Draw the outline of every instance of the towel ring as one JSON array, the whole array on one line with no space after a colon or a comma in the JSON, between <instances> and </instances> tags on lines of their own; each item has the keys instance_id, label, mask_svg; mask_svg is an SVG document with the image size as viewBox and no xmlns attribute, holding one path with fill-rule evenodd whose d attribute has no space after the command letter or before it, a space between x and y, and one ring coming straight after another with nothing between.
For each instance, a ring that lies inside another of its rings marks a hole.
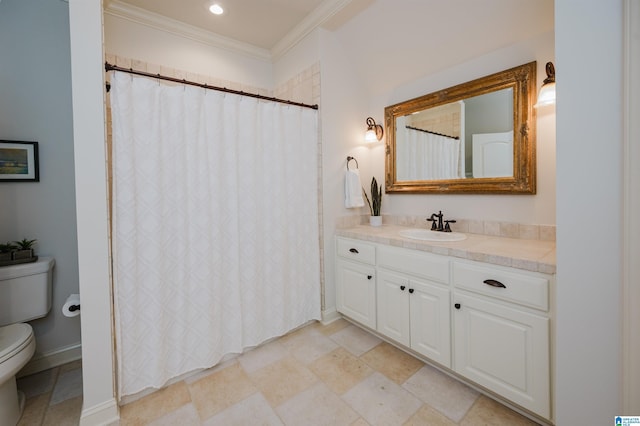
<instances>
[{"instance_id":1,"label":"towel ring","mask_svg":"<svg viewBox=\"0 0 640 426\"><path fill-rule=\"evenodd\" d=\"M352 159L353 160L356 162L356 168L359 169L359 166L356 158L351 156L348 156L347 159L347 170L349 170L349 163Z\"/></svg>"}]
</instances>

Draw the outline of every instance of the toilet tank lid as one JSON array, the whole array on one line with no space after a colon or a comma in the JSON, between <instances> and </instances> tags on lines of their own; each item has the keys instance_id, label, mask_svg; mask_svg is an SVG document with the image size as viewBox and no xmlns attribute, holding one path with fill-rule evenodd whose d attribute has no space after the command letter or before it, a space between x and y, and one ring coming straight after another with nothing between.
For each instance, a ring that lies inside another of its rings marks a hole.
<instances>
[{"instance_id":1,"label":"toilet tank lid","mask_svg":"<svg viewBox=\"0 0 640 426\"><path fill-rule=\"evenodd\" d=\"M39 257L36 262L5 266L0 267L0 281L43 273L51 270L55 264L55 260L50 257Z\"/></svg>"}]
</instances>

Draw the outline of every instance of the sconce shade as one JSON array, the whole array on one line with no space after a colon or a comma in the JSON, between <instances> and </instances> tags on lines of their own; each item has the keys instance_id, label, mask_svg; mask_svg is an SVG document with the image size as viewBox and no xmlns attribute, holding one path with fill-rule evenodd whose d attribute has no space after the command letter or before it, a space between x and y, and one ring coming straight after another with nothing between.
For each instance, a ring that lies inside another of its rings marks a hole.
<instances>
[{"instance_id":1,"label":"sconce shade","mask_svg":"<svg viewBox=\"0 0 640 426\"><path fill-rule=\"evenodd\" d=\"M376 132L373 130L367 130L365 134L365 141L368 142L376 142L377 140Z\"/></svg>"},{"instance_id":2,"label":"sconce shade","mask_svg":"<svg viewBox=\"0 0 640 426\"><path fill-rule=\"evenodd\" d=\"M383 129L381 125L377 124L372 117L367 117L366 122L368 127L365 136L365 141L369 143L379 141L383 138Z\"/></svg>"},{"instance_id":3,"label":"sconce shade","mask_svg":"<svg viewBox=\"0 0 640 426\"><path fill-rule=\"evenodd\" d=\"M538 95L537 103L533 106L537 108L543 106L555 104L556 100L555 73L555 69L552 62L548 62L546 65L546 69L547 77L543 82L543 84Z\"/></svg>"}]
</instances>

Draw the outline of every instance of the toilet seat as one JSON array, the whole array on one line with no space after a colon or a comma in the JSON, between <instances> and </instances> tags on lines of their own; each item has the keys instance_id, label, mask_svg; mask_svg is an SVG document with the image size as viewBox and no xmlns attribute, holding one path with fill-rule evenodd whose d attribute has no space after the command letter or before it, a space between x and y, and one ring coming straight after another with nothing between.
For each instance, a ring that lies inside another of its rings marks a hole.
<instances>
[{"instance_id":1,"label":"toilet seat","mask_svg":"<svg viewBox=\"0 0 640 426\"><path fill-rule=\"evenodd\" d=\"M0 365L24 349L33 339L33 333L32 328L29 324L23 323L18 323L0 327Z\"/></svg>"}]
</instances>

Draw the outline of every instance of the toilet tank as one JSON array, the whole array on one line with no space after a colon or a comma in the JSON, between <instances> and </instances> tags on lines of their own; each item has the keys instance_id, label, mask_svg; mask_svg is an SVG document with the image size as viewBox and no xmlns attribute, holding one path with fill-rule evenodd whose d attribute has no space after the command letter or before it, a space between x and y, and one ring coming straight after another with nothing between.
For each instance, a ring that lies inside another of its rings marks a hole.
<instances>
[{"instance_id":1,"label":"toilet tank","mask_svg":"<svg viewBox=\"0 0 640 426\"><path fill-rule=\"evenodd\" d=\"M52 272L55 262L54 258L40 257L36 262L0 267L0 326L15 323L28 321L46 316L51 307L52 291Z\"/></svg>"}]
</instances>

